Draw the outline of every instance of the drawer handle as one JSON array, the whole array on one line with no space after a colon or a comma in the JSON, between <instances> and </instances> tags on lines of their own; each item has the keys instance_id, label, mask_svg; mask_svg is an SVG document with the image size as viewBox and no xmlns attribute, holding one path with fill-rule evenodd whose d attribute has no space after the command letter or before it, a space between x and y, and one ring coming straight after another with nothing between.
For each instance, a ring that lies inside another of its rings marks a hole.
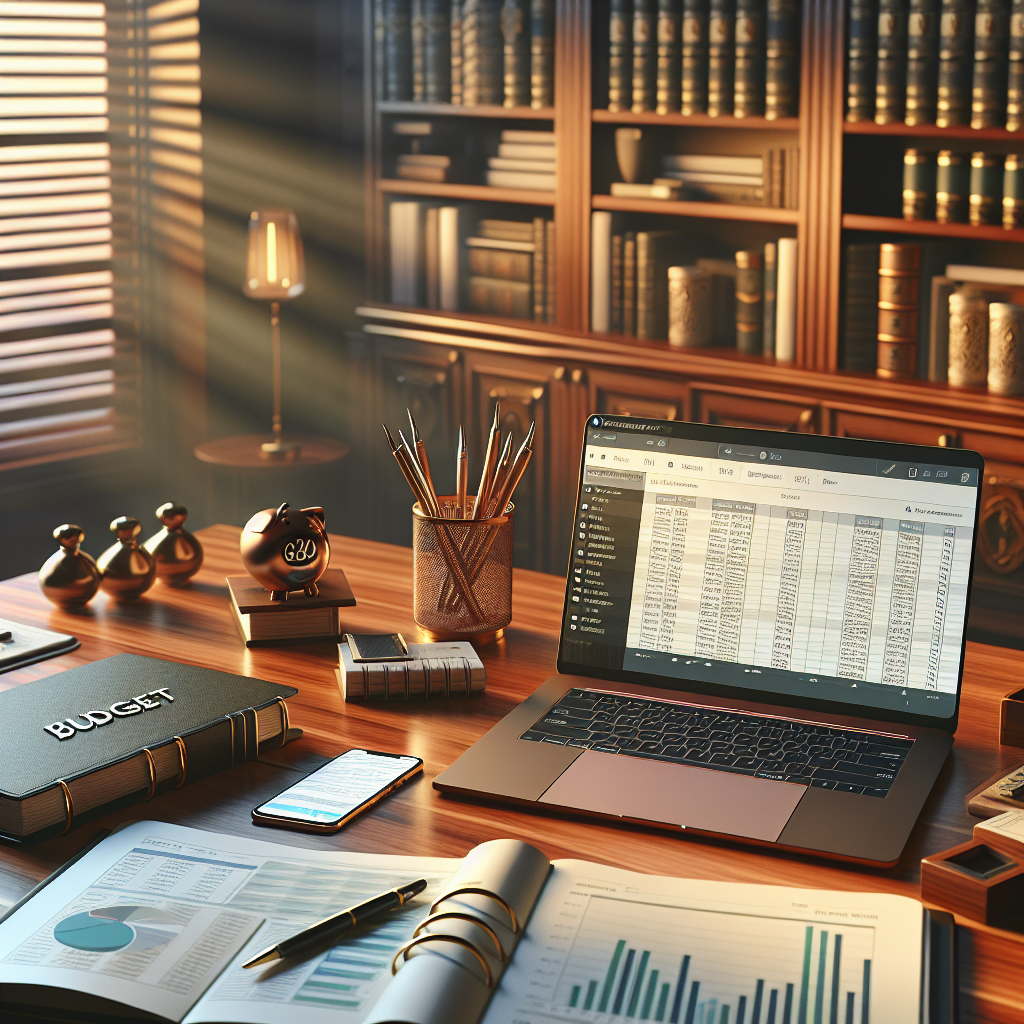
<instances>
[{"instance_id":1,"label":"drawer handle","mask_svg":"<svg viewBox=\"0 0 1024 1024\"><path fill-rule=\"evenodd\" d=\"M938 436L937 443L939 447L957 447L957 439L955 434L949 433L943 433Z\"/></svg>"}]
</instances>

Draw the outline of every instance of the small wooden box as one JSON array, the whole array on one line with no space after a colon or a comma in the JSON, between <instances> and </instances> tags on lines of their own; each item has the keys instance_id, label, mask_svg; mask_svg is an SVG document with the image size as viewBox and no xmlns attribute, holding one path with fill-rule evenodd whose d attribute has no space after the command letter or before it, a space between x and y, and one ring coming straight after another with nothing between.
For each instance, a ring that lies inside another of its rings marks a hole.
<instances>
[{"instance_id":1,"label":"small wooden box","mask_svg":"<svg viewBox=\"0 0 1024 1024\"><path fill-rule=\"evenodd\" d=\"M992 926L1019 929L1024 915L1024 865L1007 853L977 841L971 841L923 859L921 875L922 899L966 917Z\"/></svg>"},{"instance_id":2,"label":"small wooden box","mask_svg":"<svg viewBox=\"0 0 1024 1024\"><path fill-rule=\"evenodd\" d=\"M1000 708L1000 743L1006 745L1024 747L1024 688L1006 695L1002 700Z\"/></svg>"}]
</instances>

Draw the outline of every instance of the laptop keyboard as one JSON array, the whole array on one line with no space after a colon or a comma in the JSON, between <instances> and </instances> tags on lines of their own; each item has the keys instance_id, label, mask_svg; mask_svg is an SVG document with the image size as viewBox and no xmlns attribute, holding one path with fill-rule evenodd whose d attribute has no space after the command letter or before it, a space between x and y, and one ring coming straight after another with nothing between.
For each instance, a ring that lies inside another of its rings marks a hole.
<instances>
[{"instance_id":1,"label":"laptop keyboard","mask_svg":"<svg viewBox=\"0 0 1024 1024\"><path fill-rule=\"evenodd\" d=\"M885 797L914 742L909 739L686 704L637 698L573 688L520 738L699 767L877 797Z\"/></svg>"}]
</instances>

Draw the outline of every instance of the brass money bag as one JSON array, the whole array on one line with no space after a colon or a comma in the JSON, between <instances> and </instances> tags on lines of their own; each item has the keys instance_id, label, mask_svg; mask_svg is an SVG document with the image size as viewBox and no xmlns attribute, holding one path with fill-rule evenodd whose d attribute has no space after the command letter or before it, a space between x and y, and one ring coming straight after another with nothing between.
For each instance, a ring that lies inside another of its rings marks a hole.
<instances>
[{"instance_id":1,"label":"brass money bag","mask_svg":"<svg viewBox=\"0 0 1024 1024\"><path fill-rule=\"evenodd\" d=\"M319 592L316 582L328 567L330 552L325 526L325 514L322 506L293 510L284 502L277 510L263 510L252 517L244 527L240 539L240 552L247 572L271 594L271 600L285 601L288 592L302 589L308 597L316 597Z\"/></svg>"},{"instance_id":2,"label":"brass money bag","mask_svg":"<svg viewBox=\"0 0 1024 1024\"><path fill-rule=\"evenodd\" d=\"M82 607L95 595L100 586L103 575L94 558L80 549L80 545L85 535L81 528L72 524L65 524L53 530L53 536L59 543L59 549L46 560L38 574L39 585L45 596L59 607L72 608Z\"/></svg>"},{"instance_id":3,"label":"brass money bag","mask_svg":"<svg viewBox=\"0 0 1024 1024\"><path fill-rule=\"evenodd\" d=\"M196 537L182 527L189 513L185 506L172 502L167 502L158 508L155 514L163 524L163 528L147 540L143 546L155 559L157 577L168 585L178 587L183 586L202 566L204 555L202 545Z\"/></svg>"},{"instance_id":4,"label":"brass money bag","mask_svg":"<svg viewBox=\"0 0 1024 1024\"><path fill-rule=\"evenodd\" d=\"M138 520L132 517L123 516L111 521L110 529L117 537L117 541L100 556L97 563L103 574L102 589L113 597L125 601L136 600L152 586L156 575L156 563L152 555L138 544L137 539L142 530Z\"/></svg>"}]
</instances>

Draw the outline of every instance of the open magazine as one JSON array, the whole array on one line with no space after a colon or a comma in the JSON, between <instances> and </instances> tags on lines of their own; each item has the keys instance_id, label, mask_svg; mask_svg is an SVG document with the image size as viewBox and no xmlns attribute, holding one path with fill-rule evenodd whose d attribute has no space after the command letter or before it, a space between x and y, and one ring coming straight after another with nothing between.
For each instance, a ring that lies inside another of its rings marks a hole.
<instances>
[{"instance_id":1,"label":"open magazine","mask_svg":"<svg viewBox=\"0 0 1024 1024\"><path fill-rule=\"evenodd\" d=\"M916 1022L921 1018L923 915L921 903L904 897L668 878L572 860L552 862L523 841L498 840L478 845L463 860L314 851L156 822L135 822L105 839L0 922L0 1000L8 1007L54 1008L79 1019L129 1017L199 1024L522 1024L640 1020L682 1024L775 1024ZM399 910L377 917L308 959L246 970L240 965L261 950L338 910L420 876L429 880L425 893ZM408 945L433 906L436 916L417 933L423 941Z\"/></svg>"}]
</instances>

